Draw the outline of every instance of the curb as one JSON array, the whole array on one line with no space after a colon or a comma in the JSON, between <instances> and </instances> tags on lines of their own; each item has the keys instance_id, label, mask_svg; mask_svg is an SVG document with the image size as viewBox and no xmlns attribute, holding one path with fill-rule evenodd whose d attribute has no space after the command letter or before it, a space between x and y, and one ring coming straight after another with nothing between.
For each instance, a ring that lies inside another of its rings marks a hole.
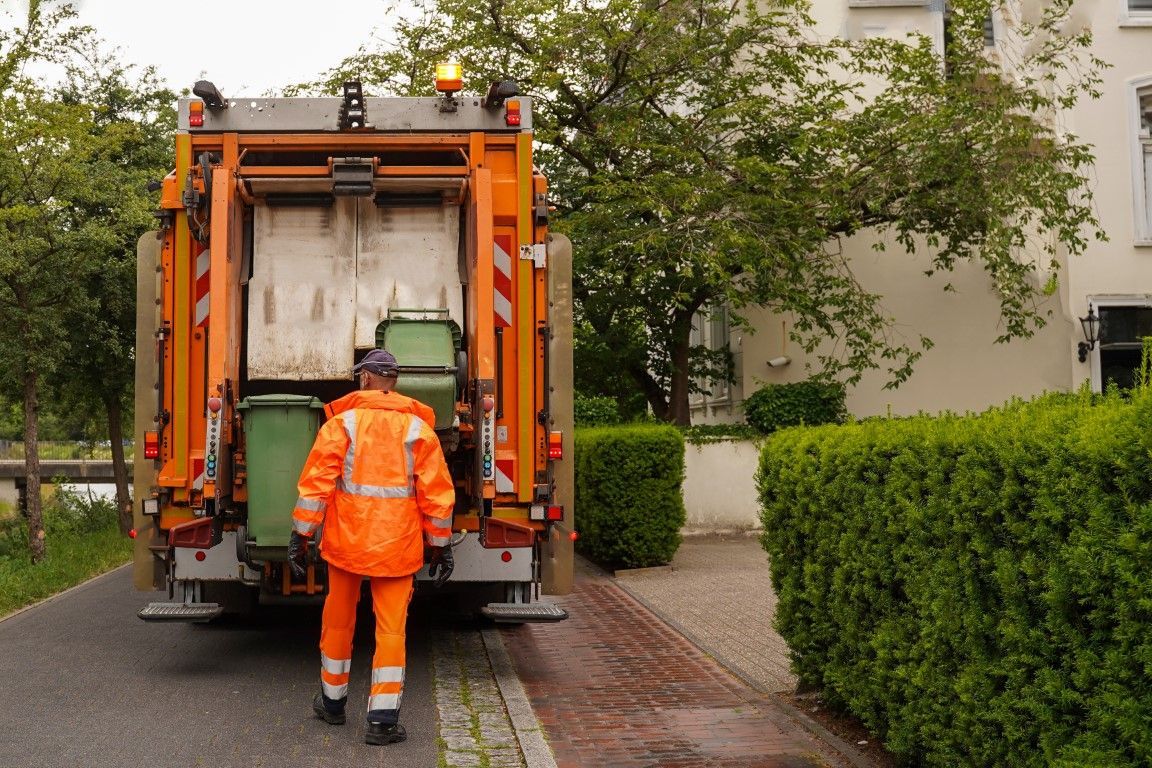
<instances>
[{"instance_id":1,"label":"curb","mask_svg":"<svg viewBox=\"0 0 1152 768\"><path fill-rule=\"evenodd\" d=\"M611 583L682 636L709 658L717 662L724 670L762 696L772 704L778 706L799 726L843 757L854 768L875 768L874 764L863 756L849 744L787 701L764 689L762 685L727 664L725 660L706 647L699 638L687 630L676 621L659 612L645 600L631 591L620 581L613 579Z\"/></svg>"},{"instance_id":2,"label":"curb","mask_svg":"<svg viewBox=\"0 0 1152 768\"><path fill-rule=\"evenodd\" d=\"M16 610L6 615L0 617L0 623L10 620L44 605L57 599L88 587L97 581L103 579L132 564L131 561L94 576L80 583Z\"/></svg>"},{"instance_id":3,"label":"curb","mask_svg":"<svg viewBox=\"0 0 1152 768\"><path fill-rule=\"evenodd\" d=\"M493 673L527 768L558 768L553 755L544 737L544 733L515 670L498 629L485 628L480 631Z\"/></svg>"}]
</instances>

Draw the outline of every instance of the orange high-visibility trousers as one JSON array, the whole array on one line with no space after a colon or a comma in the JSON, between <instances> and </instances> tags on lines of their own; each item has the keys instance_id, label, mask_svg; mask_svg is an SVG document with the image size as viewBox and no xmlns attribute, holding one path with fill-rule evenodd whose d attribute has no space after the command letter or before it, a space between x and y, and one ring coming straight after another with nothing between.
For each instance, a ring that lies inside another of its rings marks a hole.
<instances>
[{"instance_id":1,"label":"orange high-visibility trousers","mask_svg":"<svg viewBox=\"0 0 1152 768\"><path fill-rule=\"evenodd\" d=\"M403 689L405 666L405 633L407 612L414 588L414 576L369 577L375 617L375 643L368 708L368 720L388 724L397 724ZM328 564L328 594L324 603L320 644L322 690L328 699L341 700L347 696L350 675L357 606L363 577Z\"/></svg>"}]
</instances>

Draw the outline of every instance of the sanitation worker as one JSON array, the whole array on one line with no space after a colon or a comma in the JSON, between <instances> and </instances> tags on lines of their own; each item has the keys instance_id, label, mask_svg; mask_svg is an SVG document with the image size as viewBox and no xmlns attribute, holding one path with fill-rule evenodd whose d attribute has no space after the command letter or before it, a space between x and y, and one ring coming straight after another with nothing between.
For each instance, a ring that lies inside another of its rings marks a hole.
<instances>
[{"instance_id":1,"label":"sanitation worker","mask_svg":"<svg viewBox=\"0 0 1152 768\"><path fill-rule=\"evenodd\" d=\"M384 350L372 350L352 369L360 390L332 403L301 473L288 553L290 568L299 578L306 573L307 542L323 524L320 551L328 566L328 593L323 608L321 638L321 691L313 700L314 713L329 724L344 724L356 612L363 578L370 579L376 626L365 742L380 745L402 742L407 736L398 721L405 673L405 624L416 573L424 564L424 541L432 548L430 573L436 586L442 585L454 570L450 544L454 488L438 439L432 429L433 415L429 407L393 391L400 371L395 356Z\"/></svg>"}]
</instances>

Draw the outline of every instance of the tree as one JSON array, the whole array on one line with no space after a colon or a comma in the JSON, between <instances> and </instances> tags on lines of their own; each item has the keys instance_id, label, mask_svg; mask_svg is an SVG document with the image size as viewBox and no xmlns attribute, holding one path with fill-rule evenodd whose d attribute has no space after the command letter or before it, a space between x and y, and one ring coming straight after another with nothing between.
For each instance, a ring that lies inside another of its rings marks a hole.
<instances>
[{"instance_id":1,"label":"tree","mask_svg":"<svg viewBox=\"0 0 1152 768\"><path fill-rule=\"evenodd\" d=\"M117 247L116 228L108 223L119 215L117 192L106 185L104 176L128 148L123 132L98 130L96 110L90 103L68 99L49 91L27 71L47 66L64 67L91 44L92 30L73 24L74 15L69 6L33 1L24 25L0 32L0 364L0 385L23 401L26 452L25 473L30 552L33 562L40 562L46 551L41 505L38 449L40 397L46 378L56 384L62 377L75 376L81 364L70 347L69 321L95 316L99 303L86 289L99 266L96 257ZM104 210L104 215L86 215L93 210Z\"/></svg>"},{"instance_id":2,"label":"tree","mask_svg":"<svg viewBox=\"0 0 1152 768\"><path fill-rule=\"evenodd\" d=\"M429 92L432 62L450 57L462 60L477 92L494 79L513 76L532 97L539 162L548 174L559 213L555 224L577 243L574 285L578 316L606 358L583 364L628 373L657 417L686 425L693 378L723 376L719 360L690 345L694 314L710 306L729 305L738 324L742 308L758 304L794 316L793 338L812 353L833 339L832 349L819 355L823 376L856 381L866 369L885 368L893 386L905 380L930 339L910 343L894 335L880 298L858 285L839 240L870 228L913 251L928 249L935 270L951 270L961 259L981 262L1000 295L1005 339L1030 336L1045 320L1036 266L1057 269L1061 253L1080 254L1091 236L1101 237L1084 179L1092 159L1088 147L1056 131L1053 115L1096 89L1100 62L1087 53L1088 33L1065 34L1071 1L1050 2L1035 21L1020 20L1010 71L1003 71L986 57L982 31L990 0L954 1L945 63L928 39L819 40L803 4L786 0L769 4L720 0L425 0L397 28L387 50L364 49L311 87L328 89L350 75L395 94Z\"/></svg>"},{"instance_id":3,"label":"tree","mask_svg":"<svg viewBox=\"0 0 1152 768\"><path fill-rule=\"evenodd\" d=\"M172 137L175 129L174 92L160 85L152 68L137 72L101 50L91 39L69 66L58 97L66 103L89 104L93 109L91 129L107 150L91 160L88 168L101 182L101 194L72 208L73 226L83 223L104 229L103 249L94 244L87 254L89 262L85 291L90 301L76 306L67 326L74 361L70 368L77 375L65 378L61 394L76 408L101 411L111 446L120 528L125 534L132 526L133 514L124 449L124 425L132 413L136 319L136 241L154 220L152 214L157 204L147 184L163 177L174 164Z\"/></svg>"}]
</instances>

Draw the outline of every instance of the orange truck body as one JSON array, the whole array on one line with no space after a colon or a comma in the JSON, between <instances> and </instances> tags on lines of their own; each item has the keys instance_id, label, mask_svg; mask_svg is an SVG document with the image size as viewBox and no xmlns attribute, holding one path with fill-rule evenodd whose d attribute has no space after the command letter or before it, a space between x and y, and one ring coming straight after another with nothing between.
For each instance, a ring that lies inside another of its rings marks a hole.
<instances>
[{"instance_id":1,"label":"orange truck body","mask_svg":"<svg viewBox=\"0 0 1152 768\"><path fill-rule=\"evenodd\" d=\"M141 238L137 365L137 465L137 587L165 588L190 617L204 616L203 607L248 593L270 603L323 594L323 566L311 566L307 579L294 582L278 550L247 546L250 476L242 402L250 396L283 393L329 401L355 388L350 367L380 339L377 323L404 312L450 318L458 332L457 382L450 413L437 412L437 426L459 497L453 523L460 583L502 587L504 604L532 604L543 586L562 593L571 582L571 395L570 326L558 327L553 314L564 317L571 248L548 232L547 181L533 166L530 99L518 98L489 103L450 94L428 98L365 98L347 88L343 98L180 99L175 168L163 181L157 232Z\"/></svg>"}]
</instances>

